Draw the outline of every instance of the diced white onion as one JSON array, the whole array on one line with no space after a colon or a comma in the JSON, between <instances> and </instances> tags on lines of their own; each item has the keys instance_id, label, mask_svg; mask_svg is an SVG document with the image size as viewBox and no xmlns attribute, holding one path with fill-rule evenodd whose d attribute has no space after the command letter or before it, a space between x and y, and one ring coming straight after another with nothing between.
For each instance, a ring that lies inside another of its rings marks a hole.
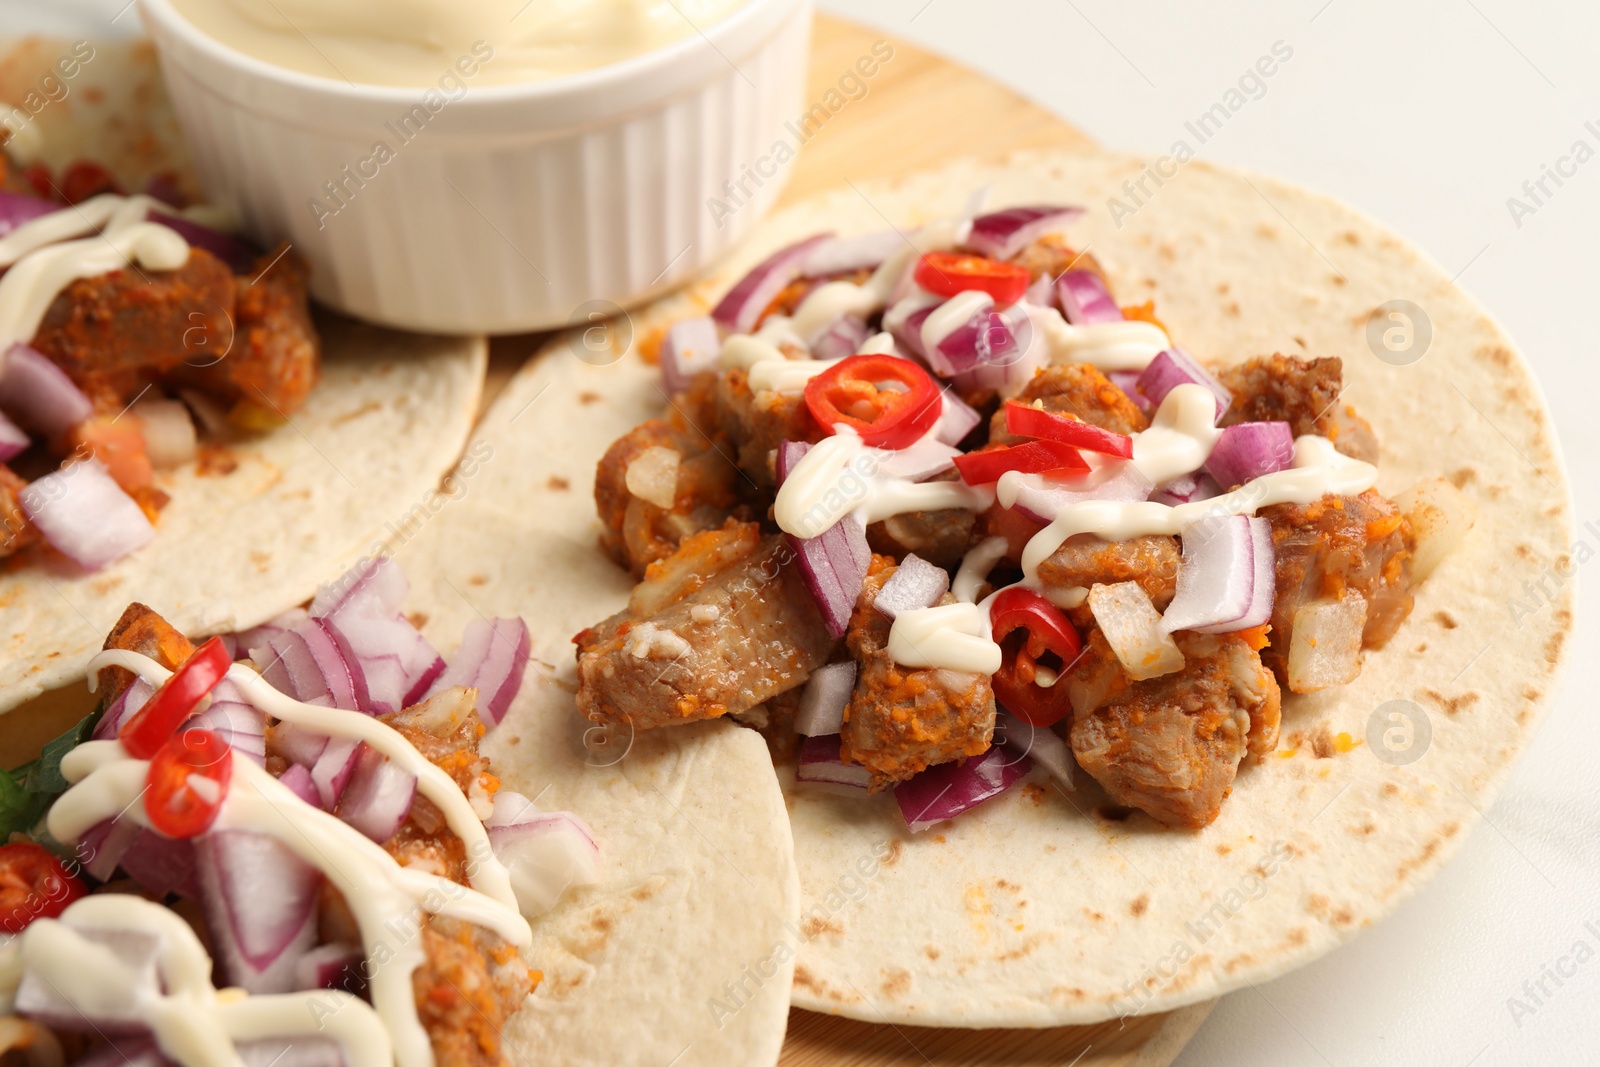
<instances>
[{"instance_id":1,"label":"diced white onion","mask_svg":"<svg viewBox=\"0 0 1600 1067\"><path fill-rule=\"evenodd\" d=\"M629 493L668 511L674 506L680 459L679 453L672 449L660 446L652 446L641 453L630 463L625 473L625 483Z\"/></svg>"},{"instance_id":2,"label":"diced white onion","mask_svg":"<svg viewBox=\"0 0 1600 1067\"><path fill-rule=\"evenodd\" d=\"M1145 590L1136 582L1129 581L1110 585L1094 584L1088 595L1088 604L1107 641L1129 676L1136 680L1153 678L1182 669L1186 663L1183 654L1170 636L1161 629L1161 618Z\"/></svg>"},{"instance_id":3,"label":"diced white onion","mask_svg":"<svg viewBox=\"0 0 1600 1067\"><path fill-rule=\"evenodd\" d=\"M1394 502L1410 522L1416 537L1416 546L1413 558L1413 575L1417 580L1425 579L1460 542L1476 521L1476 502L1444 478L1423 479L1394 497Z\"/></svg>"},{"instance_id":4,"label":"diced white onion","mask_svg":"<svg viewBox=\"0 0 1600 1067\"><path fill-rule=\"evenodd\" d=\"M1358 593L1348 590L1341 599L1312 601L1299 607L1294 614L1287 669L1290 690L1299 694L1350 683L1359 675L1362 638L1367 612L1367 601Z\"/></svg>"}]
</instances>

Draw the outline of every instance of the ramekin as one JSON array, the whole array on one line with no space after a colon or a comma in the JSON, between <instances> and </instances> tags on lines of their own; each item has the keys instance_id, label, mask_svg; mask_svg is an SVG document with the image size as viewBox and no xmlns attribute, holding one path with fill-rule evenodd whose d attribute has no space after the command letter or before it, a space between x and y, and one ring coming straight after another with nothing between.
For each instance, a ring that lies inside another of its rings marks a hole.
<instances>
[{"instance_id":1,"label":"ramekin","mask_svg":"<svg viewBox=\"0 0 1600 1067\"><path fill-rule=\"evenodd\" d=\"M507 333L556 327L642 302L689 279L741 239L772 204L791 168L774 164L775 149L798 147L786 126L802 114L811 22L811 0L749 0L724 19L668 46L591 72L525 84L477 87L458 74L466 92L403 128L399 119L423 102L424 90L351 84L279 68L222 45L189 23L165 0L139 0L206 198L236 211L246 231L269 244L285 239L312 264L312 291L319 300L353 316L390 326L441 333Z\"/></svg>"}]
</instances>

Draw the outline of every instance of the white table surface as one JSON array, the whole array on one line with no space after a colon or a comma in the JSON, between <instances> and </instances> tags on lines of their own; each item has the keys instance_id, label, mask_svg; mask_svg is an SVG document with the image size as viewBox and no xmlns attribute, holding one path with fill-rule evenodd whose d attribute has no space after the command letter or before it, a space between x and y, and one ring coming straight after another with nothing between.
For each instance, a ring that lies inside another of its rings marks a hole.
<instances>
[{"instance_id":1,"label":"white table surface","mask_svg":"<svg viewBox=\"0 0 1600 1067\"><path fill-rule=\"evenodd\" d=\"M1578 1L1445 0L1396 4L1367 0L1243 0L1204 5L1096 0L821 0L822 6L958 59L1049 107L1112 149L1163 152L1261 56L1282 40L1294 55L1199 153L1199 157L1268 171L1339 196L1419 243L1504 323L1533 364L1552 408L1575 491L1579 526L1600 517L1600 154L1519 225L1506 201L1581 140L1600 153L1600 7ZM1179 1060L1180 1066L1600 1064L1600 934L1600 858L1600 726L1591 701L1600 688L1600 614L1581 599L1573 655L1557 705L1498 801L1447 869L1389 919L1337 952L1283 979L1226 997ZM110 22L127 0L0 0L0 32L134 32L134 12ZM1527 990L1581 939L1590 951L1571 976ZM1580 584L1595 582L1593 565L1580 569ZM1512 997L1536 1010L1513 1012Z\"/></svg>"}]
</instances>

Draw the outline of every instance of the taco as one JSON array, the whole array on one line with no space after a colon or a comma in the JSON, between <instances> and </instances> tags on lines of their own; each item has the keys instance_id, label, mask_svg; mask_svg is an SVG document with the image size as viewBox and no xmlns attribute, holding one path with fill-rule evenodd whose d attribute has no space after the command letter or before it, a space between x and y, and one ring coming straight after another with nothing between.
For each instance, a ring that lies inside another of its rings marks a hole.
<instances>
[{"instance_id":1,"label":"taco","mask_svg":"<svg viewBox=\"0 0 1600 1067\"><path fill-rule=\"evenodd\" d=\"M762 730L785 779L803 895L794 1003L875 1021L972 1026L1047 1026L1174 1008L1302 964L1388 912L1455 850L1547 705L1572 613L1559 583L1540 609L1502 615L1570 546L1568 493L1537 388L1503 332L1419 253L1343 205L1278 182L1194 163L1134 212L1121 199L1143 162L1113 155L1058 155L973 165L822 197L773 219L739 265L635 325L660 348L656 414L613 441L594 475L602 551L637 582L626 607L576 634L576 705L593 722L643 732L726 717ZM587 386L599 409L641 403L636 354ZM550 525L525 551L571 567L580 530ZM581 410L569 392L545 400L559 410ZM582 413L568 437L596 437Z\"/></svg>"},{"instance_id":2,"label":"taco","mask_svg":"<svg viewBox=\"0 0 1600 1067\"><path fill-rule=\"evenodd\" d=\"M151 601L186 633L215 632L254 625L306 599L330 569L358 555L430 493L460 452L481 388L486 356L482 341L405 336L314 315L307 299L308 269L290 246L260 249L226 231L226 213L196 202L183 155L155 132L172 125L148 48L32 40L13 47L0 64L0 92L16 102L3 117L0 174L0 601L5 604L0 711L70 681L132 592ZM41 77L61 91L39 100L31 85ZM253 576L238 596L226 595L243 572Z\"/></svg>"}]
</instances>

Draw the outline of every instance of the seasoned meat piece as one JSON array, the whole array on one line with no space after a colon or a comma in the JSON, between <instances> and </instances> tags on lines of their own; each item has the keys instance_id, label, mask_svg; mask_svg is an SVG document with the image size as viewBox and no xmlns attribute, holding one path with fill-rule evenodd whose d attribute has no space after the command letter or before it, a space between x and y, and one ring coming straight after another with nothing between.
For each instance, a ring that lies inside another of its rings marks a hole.
<instances>
[{"instance_id":1,"label":"seasoned meat piece","mask_svg":"<svg viewBox=\"0 0 1600 1067\"><path fill-rule=\"evenodd\" d=\"M869 525L866 532L872 551L900 559L910 552L939 566L956 567L972 542L977 515L964 507L931 511L903 513Z\"/></svg>"},{"instance_id":2,"label":"seasoned meat piece","mask_svg":"<svg viewBox=\"0 0 1600 1067\"><path fill-rule=\"evenodd\" d=\"M1130 434L1147 429L1149 421L1129 397L1100 371L1089 363L1071 363L1050 366L1039 370L1015 399L1026 405L1038 400L1046 411L1074 416L1088 423L1117 433ZM1005 429L1004 406L991 419L990 443L1013 444L1025 439L1008 434Z\"/></svg>"},{"instance_id":3,"label":"seasoned meat piece","mask_svg":"<svg viewBox=\"0 0 1600 1067\"><path fill-rule=\"evenodd\" d=\"M990 747L995 719L995 704L988 676L935 668L911 668L894 663L886 650L892 621L872 606L878 592L897 569L892 559L875 554L847 632L848 649L859 664L856 687L846 711L842 737L842 759L862 765L872 773L874 791L907 779L931 765L983 754ZM941 603L954 603L954 598L947 593Z\"/></svg>"},{"instance_id":4,"label":"seasoned meat piece","mask_svg":"<svg viewBox=\"0 0 1600 1067\"><path fill-rule=\"evenodd\" d=\"M769 391L752 393L745 370L735 369L722 374L718 380L716 402L721 430L732 442L737 463L756 485L769 489L776 485L775 450L783 439L816 443L826 435L811 415L802 395Z\"/></svg>"},{"instance_id":5,"label":"seasoned meat piece","mask_svg":"<svg viewBox=\"0 0 1600 1067\"><path fill-rule=\"evenodd\" d=\"M27 547L38 539L38 533L22 509L19 494L28 483L4 464L0 462L0 560Z\"/></svg>"},{"instance_id":6,"label":"seasoned meat piece","mask_svg":"<svg viewBox=\"0 0 1600 1067\"><path fill-rule=\"evenodd\" d=\"M117 412L142 389L196 356L195 342L200 338L225 339L233 335L234 278L226 264L201 249L192 249L186 264L175 271L119 270L73 282L52 301L31 344L59 365L101 410Z\"/></svg>"},{"instance_id":7,"label":"seasoned meat piece","mask_svg":"<svg viewBox=\"0 0 1600 1067\"><path fill-rule=\"evenodd\" d=\"M595 487L596 507L603 526L601 545L613 559L639 577L650 564L670 556L689 535L720 526L738 506L745 479L727 458L725 440L711 440L673 418L647 421L614 442L597 467ZM668 448L680 457L670 510L635 495L627 488L628 467L650 448Z\"/></svg>"},{"instance_id":8,"label":"seasoned meat piece","mask_svg":"<svg viewBox=\"0 0 1600 1067\"><path fill-rule=\"evenodd\" d=\"M628 609L578 635L578 709L595 722L630 722L638 730L743 712L803 683L814 669L826 663L835 645L794 560L794 551L780 535L759 536L757 525L730 523L725 529L697 534L685 540L676 554L652 566ZM672 588L666 596L650 585L657 577ZM636 609L642 603L656 609L647 613Z\"/></svg>"},{"instance_id":9,"label":"seasoned meat piece","mask_svg":"<svg viewBox=\"0 0 1600 1067\"><path fill-rule=\"evenodd\" d=\"M1026 246L1009 260L1028 269L1033 280L1043 277L1057 278L1068 269L1093 271L1104 279L1104 273L1097 261L1090 253L1074 251L1059 234L1048 234Z\"/></svg>"},{"instance_id":10,"label":"seasoned meat piece","mask_svg":"<svg viewBox=\"0 0 1600 1067\"><path fill-rule=\"evenodd\" d=\"M1287 686L1287 661L1296 610L1307 601L1338 598L1347 587L1361 594L1368 603L1362 646L1375 649L1386 643L1411 611L1414 602L1412 568L1415 537L1409 522L1394 503L1372 489L1356 497L1325 496L1308 505L1282 504L1264 507L1257 513L1271 523L1276 559L1276 592L1271 624L1271 644L1261 657Z\"/></svg>"},{"instance_id":11,"label":"seasoned meat piece","mask_svg":"<svg viewBox=\"0 0 1600 1067\"><path fill-rule=\"evenodd\" d=\"M1138 582L1159 610L1164 610L1175 594L1180 555L1177 539L1162 535L1147 535L1119 542L1110 542L1091 534L1073 536L1039 565L1038 576L1050 589L1088 588L1095 584L1114 584L1130 580Z\"/></svg>"},{"instance_id":12,"label":"seasoned meat piece","mask_svg":"<svg viewBox=\"0 0 1600 1067\"><path fill-rule=\"evenodd\" d=\"M1067 680L1074 711L1069 740L1079 765L1093 777L1116 803L1141 809L1164 824L1200 828L1214 821L1246 755L1258 761L1276 747L1280 720L1280 688L1255 651L1259 630L1213 636L1182 632L1174 636L1187 661L1182 671L1138 682L1129 680L1098 628L1090 631L1085 654Z\"/></svg>"},{"instance_id":13,"label":"seasoned meat piece","mask_svg":"<svg viewBox=\"0 0 1600 1067\"><path fill-rule=\"evenodd\" d=\"M1294 435L1315 434L1328 437L1343 454L1376 463L1378 448L1371 426L1349 406L1337 403L1342 390L1342 360L1336 356L1306 359L1274 354L1216 370L1217 378L1233 395L1232 403L1219 424L1223 426L1252 421L1287 421Z\"/></svg>"},{"instance_id":14,"label":"seasoned meat piece","mask_svg":"<svg viewBox=\"0 0 1600 1067\"><path fill-rule=\"evenodd\" d=\"M799 739L795 731L795 719L804 687L798 687L775 696L746 712L731 717L742 726L755 730L763 736L774 764L781 765L793 762Z\"/></svg>"},{"instance_id":15,"label":"seasoned meat piece","mask_svg":"<svg viewBox=\"0 0 1600 1067\"><path fill-rule=\"evenodd\" d=\"M259 258L248 276L235 276L232 333L207 337L209 348L191 343L186 362L177 369L179 378L231 402L230 421L246 429L270 428L300 409L320 375L320 340L311 319L308 304L309 265L282 245Z\"/></svg>"},{"instance_id":16,"label":"seasoned meat piece","mask_svg":"<svg viewBox=\"0 0 1600 1067\"><path fill-rule=\"evenodd\" d=\"M195 646L160 615L145 605L136 602L129 604L107 637L102 648L129 650L147 656L169 669L175 669L193 654ZM132 672L120 667L106 667L99 672L99 692L109 704L135 677Z\"/></svg>"},{"instance_id":17,"label":"seasoned meat piece","mask_svg":"<svg viewBox=\"0 0 1600 1067\"><path fill-rule=\"evenodd\" d=\"M530 971L513 947L481 927L444 916L429 916L421 932L427 962L412 974L413 990L421 1023L428 1032L437 1067L508 1067L513 1062L502 1046L502 1032L508 1019L519 1010L538 981L538 972Z\"/></svg>"}]
</instances>

